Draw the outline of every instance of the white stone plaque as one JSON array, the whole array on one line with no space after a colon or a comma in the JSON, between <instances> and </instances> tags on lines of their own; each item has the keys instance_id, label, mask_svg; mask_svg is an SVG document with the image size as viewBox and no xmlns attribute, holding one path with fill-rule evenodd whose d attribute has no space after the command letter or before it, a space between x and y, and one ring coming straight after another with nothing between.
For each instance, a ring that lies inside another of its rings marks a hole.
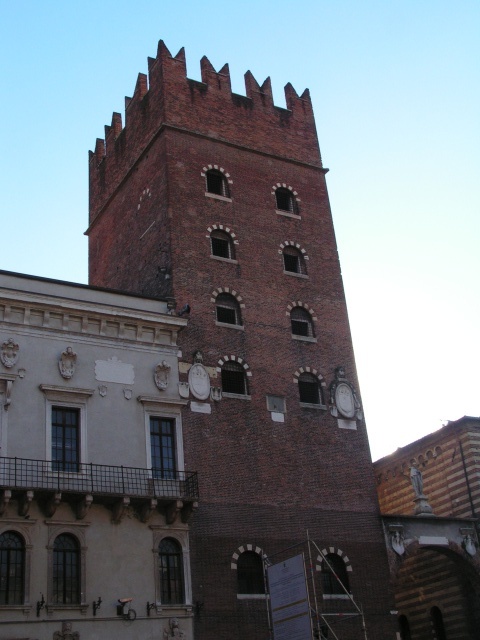
<instances>
[{"instance_id":1,"label":"white stone plaque","mask_svg":"<svg viewBox=\"0 0 480 640\"><path fill-rule=\"evenodd\" d=\"M95 360L95 377L97 381L117 383L131 385L133 385L135 376L133 365L121 362L118 358L112 357L105 361L103 360Z\"/></svg>"},{"instance_id":2,"label":"white stone plaque","mask_svg":"<svg viewBox=\"0 0 480 640\"><path fill-rule=\"evenodd\" d=\"M190 406L192 412L202 413L207 414L211 414L211 405L208 403L203 403L191 401Z\"/></svg>"}]
</instances>

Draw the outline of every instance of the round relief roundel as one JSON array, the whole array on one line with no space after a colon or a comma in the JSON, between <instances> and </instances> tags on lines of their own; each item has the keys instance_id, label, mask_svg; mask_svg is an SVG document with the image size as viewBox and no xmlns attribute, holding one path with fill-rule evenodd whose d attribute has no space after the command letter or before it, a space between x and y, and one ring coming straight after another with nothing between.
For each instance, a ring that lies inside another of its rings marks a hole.
<instances>
[{"instance_id":1,"label":"round relief roundel","mask_svg":"<svg viewBox=\"0 0 480 640\"><path fill-rule=\"evenodd\" d=\"M353 418L356 412L355 403L353 393L349 385L343 383L339 383L336 388L335 393L335 401L337 408L341 414L347 418Z\"/></svg>"},{"instance_id":2,"label":"round relief roundel","mask_svg":"<svg viewBox=\"0 0 480 640\"><path fill-rule=\"evenodd\" d=\"M210 394L210 380L209 375L204 366L198 362L192 365L189 371L188 378L190 390L195 398L202 400L206 400Z\"/></svg>"}]
</instances>

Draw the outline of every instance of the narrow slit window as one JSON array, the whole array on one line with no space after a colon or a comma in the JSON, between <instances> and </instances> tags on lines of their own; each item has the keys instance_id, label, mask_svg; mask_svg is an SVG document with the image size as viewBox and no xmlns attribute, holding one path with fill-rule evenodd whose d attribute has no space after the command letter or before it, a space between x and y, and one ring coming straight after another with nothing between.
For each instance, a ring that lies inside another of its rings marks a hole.
<instances>
[{"instance_id":1,"label":"narrow slit window","mask_svg":"<svg viewBox=\"0 0 480 640\"><path fill-rule=\"evenodd\" d=\"M327 562L323 561L322 564L322 577L323 591L324 595L344 595L350 591L348 576L345 563L341 557L336 554L327 554L326 557Z\"/></svg>"},{"instance_id":2,"label":"narrow slit window","mask_svg":"<svg viewBox=\"0 0 480 640\"><path fill-rule=\"evenodd\" d=\"M54 471L73 472L79 472L80 452L80 410L75 408L58 407L54 406L52 409L52 468Z\"/></svg>"},{"instance_id":3,"label":"narrow slit window","mask_svg":"<svg viewBox=\"0 0 480 640\"><path fill-rule=\"evenodd\" d=\"M176 540L169 538L164 538L159 545L159 569L160 573L161 603L165 605L180 604L184 602L183 560L181 547Z\"/></svg>"},{"instance_id":4,"label":"narrow slit window","mask_svg":"<svg viewBox=\"0 0 480 640\"><path fill-rule=\"evenodd\" d=\"M72 535L67 534L63 534L55 538L53 556L53 602L56 604L76 604L80 603L80 554L78 542Z\"/></svg>"},{"instance_id":5,"label":"narrow slit window","mask_svg":"<svg viewBox=\"0 0 480 640\"><path fill-rule=\"evenodd\" d=\"M25 546L21 537L16 533L12 531L6 531L0 537L0 605L14 605L23 604L24 594L25 552Z\"/></svg>"},{"instance_id":6,"label":"narrow slit window","mask_svg":"<svg viewBox=\"0 0 480 640\"><path fill-rule=\"evenodd\" d=\"M263 571L263 562L260 556L256 553L252 551L247 551L239 555L237 569L238 593L248 595L261 594L265 594L265 585Z\"/></svg>"}]
</instances>

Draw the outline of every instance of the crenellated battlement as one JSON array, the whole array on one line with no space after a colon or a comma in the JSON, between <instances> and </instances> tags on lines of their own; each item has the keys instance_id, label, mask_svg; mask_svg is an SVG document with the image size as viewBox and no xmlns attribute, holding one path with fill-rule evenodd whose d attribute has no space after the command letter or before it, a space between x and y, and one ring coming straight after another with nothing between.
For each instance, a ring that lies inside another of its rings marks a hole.
<instances>
[{"instance_id":1,"label":"crenellated battlement","mask_svg":"<svg viewBox=\"0 0 480 640\"><path fill-rule=\"evenodd\" d=\"M92 222L112 193L159 134L171 127L193 135L210 137L262 153L287 157L293 160L321 167L321 163L310 95L308 88L299 96L290 83L285 86L286 109L274 105L271 82L268 76L261 86L249 70L245 75L246 96L232 93L229 67L227 63L217 72L206 56L200 60L201 81L187 79L184 47L173 57L164 42L159 41L156 58L148 58L148 75L139 73L133 95L125 98L125 125L119 113L113 113L111 124L105 127L105 139L97 139L94 152L89 151L90 177L90 222Z\"/></svg>"}]
</instances>

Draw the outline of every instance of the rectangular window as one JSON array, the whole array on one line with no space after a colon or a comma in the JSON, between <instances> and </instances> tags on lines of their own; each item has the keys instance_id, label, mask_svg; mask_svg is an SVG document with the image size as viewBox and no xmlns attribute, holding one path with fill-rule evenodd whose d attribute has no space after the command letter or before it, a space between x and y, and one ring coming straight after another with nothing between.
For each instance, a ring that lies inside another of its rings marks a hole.
<instances>
[{"instance_id":1,"label":"rectangular window","mask_svg":"<svg viewBox=\"0 0 480 640\"><path fill-rule=\"evenodd\" d=\"M151 416L150 421L151 464L154 478L169 479L174 479L176 472L175 447L175 421L174 419Z\"/></svg>"},{"instance_id":2,"label":"rectangular window","mask_svg":"<svg viewBox=\"0 0 480 640\"><path fill-rule=\"evenodd\" d=\"M80 410L75 408L70 408L54 406L52 408L52 470L56 471L73 472L79 472L80 432Z\"/></svg>"}]
</instances>

